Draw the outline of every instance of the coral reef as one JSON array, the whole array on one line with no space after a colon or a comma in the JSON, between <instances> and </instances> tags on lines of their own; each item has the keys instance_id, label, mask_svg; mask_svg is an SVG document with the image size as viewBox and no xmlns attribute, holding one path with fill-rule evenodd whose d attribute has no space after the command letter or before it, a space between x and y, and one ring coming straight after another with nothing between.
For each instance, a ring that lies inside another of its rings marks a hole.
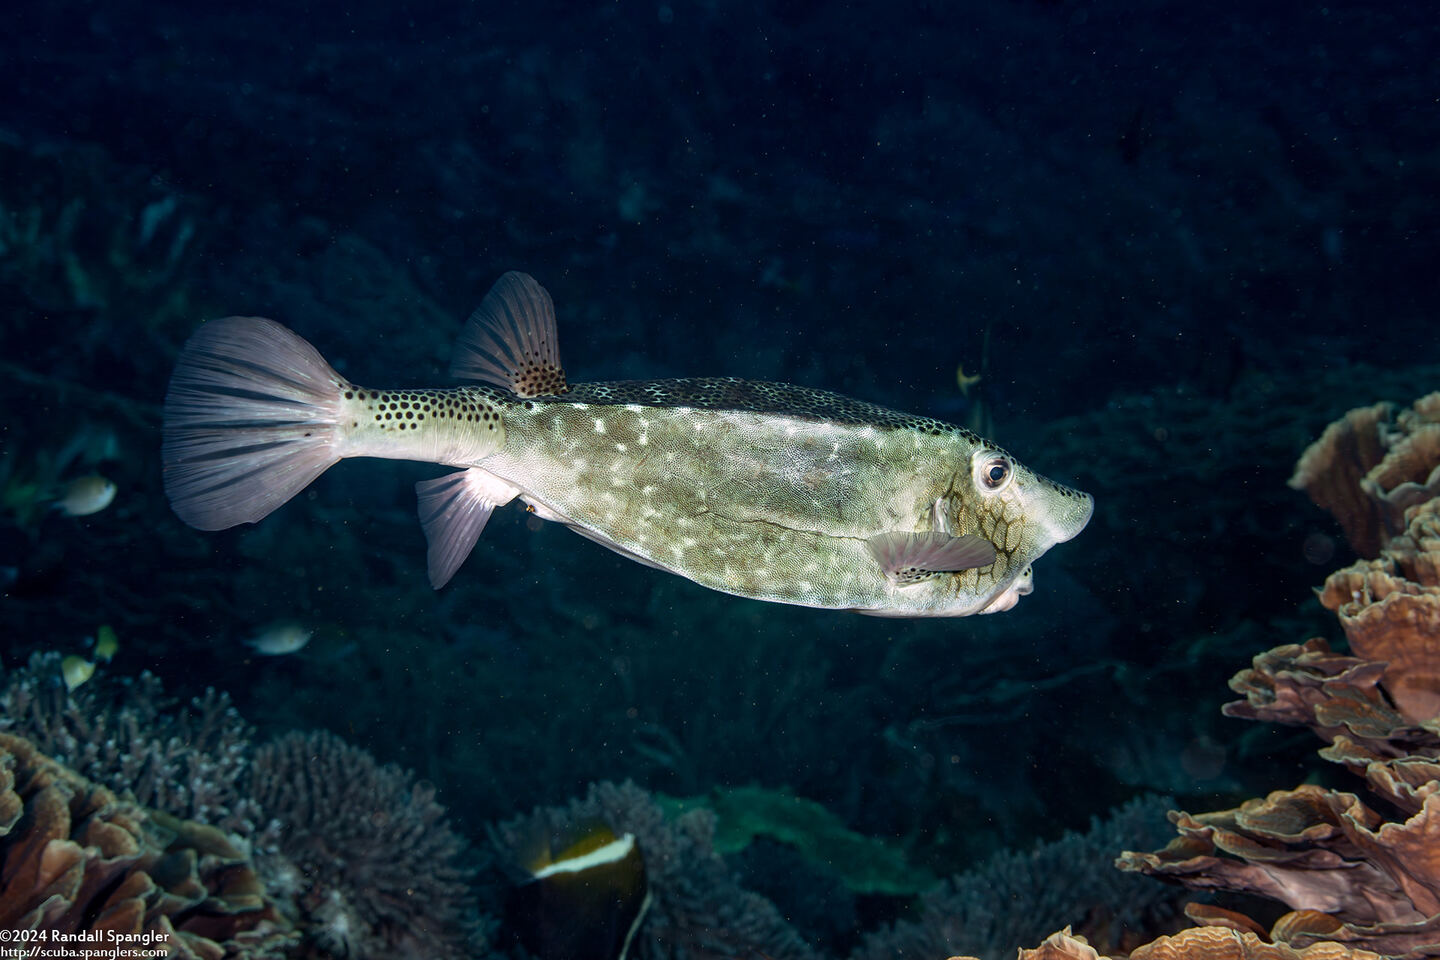
<instances>
[{"instance_id":1,"label":"coral reef","mask_svg":"<svg viewBox=\"0 0 1440 960\"><path fill-rule=\"evenodd\" d=\"M1395 404L1385 403L1354 409L1330 426L1301 456L1289 485L1306 492L1317 505L1335 515L1352 547L1363 557L1374 556L1389 539L1404 530L1406 508L1440 495L1440 391L1418 399L1409 409L1397 412Z\"/></svg>"},{"instance_id":2,"label":"coral reef","mask_svg":"<svg viewBox=\"0 0 1440 960\"><path fill-rule=\"evenodd\" d=\"M186 706L166 696L158 679L148 672L113 684L94 682L69 692L60 680L60 653L33 654L26 667L10 672L0 690L0 729L15 730L33 740L42 751L89 779L128 794L141 805L219 828L249 843L266 822L256 803L242 788L248 767L251 730L224 694L210 689Z\"/></svg>"},{"instance_id":3,"label":"coral reef","mask_svg":"<svg viewBox=\"0 0 1440 960\"><path fill-rule=\"evenodd\" d=\"M849 830L838 817L813 800L796 796L789 791L750 786L715 790L692 805L708 806L716 814L715 850L722 855L737 853L749 846L758 837L770 837L792 847L803 857L826 867L846 888L857 893L905 896L920 893L934 885L936 879L923 869L909 863L902 848Z\"/></svg>"},{"instance_id":4,"label":"coral reef","mask_svg":"<svg viewBox=\"0 0 1440 960\"><path fill-rule=\"evenodd\" d=\"M644 859L653 900L631 947L631 956L646 960L696 960L717 956L764 956L776 960L817 960L818 954L787 924L773 904L757 894L742 889L731 876L726 863L714 850L715 815L706 809L694 809L670 820L650 795L632 783L617 784L604 782L592 785L583 799L572 800L566 807L546 807L493 826L492 841L500 862L515 863L536 829L552 834L564 832L569 825L595 820L606 822L616 833L633 833Z\"/></svg>"},{"instance_id":5,"label":"coral reef","mask_svg":"<svg viewBox=\"0 0 1440 960\"><path fill-rule=\"evenodd\" d=\"M99 944L163 947L174 957L209 960L232 956L261 960L279 956L295 939L245 856L219 830L147 810L66 769L20 736L0 735L0 928L104 936Z\"/></svg>"},{"instance_id":6,"label":"coral reef","mask_svg":"<svg viewBox=\"0 0 1440 960\"><path fill-rule=\"evenodd\" d=\"M1352 541L1389 533L1394 511L1403 504L1404 531L1389 538L1378 560L1362 560L1331 575L1318 593L1324 606L1335 612L1349 642L1350 655L1338 654L1321 637L1268 650L1232 679L1231 687L1246 698L1224 707L1230 716L1307 726L1328 743L1319 754L1364 778L1373 798L1308 784L1245 802L1237 809L1205 814L1171 813L1179 836L1162 850L1147 854L1127 852L1116 865L1196 887L1259 894L1290 907L1268 930L1270 940L1299 947L1324 942L1350 944L1390 956L1440 956L1440 499L1433 488L1440 474L1440 394L1431 394L1399 417L1400 432L1385 434L1379 448L1356 441L1375 420L1352 412L1304 455L1312 475L1306 489L1335 491L1339 482L1325 479L1324 468L1359 484L1374 510L1355 511L1356 498L1326 493L1316 500L1335 505ZM1187 911L1194 919L1263 934L1263 927L1242 914L1192 904ZM1351 455L1366 449L1389 451L1376 463Z\"/></svg>"},{"instance_id":7,"label":"coral reef","mask_svg":"<svg viewBox=\"0 0 1440 960\"><path fill-rule=\"evenodd\" d=\"M36 654L25 667L10 672L0 690L0 729L25 735L60 762L110 795L120 794L127 809L145 812L145 824L183 825L230 858L253 857L254 870L311 955L341 957L462 957L479 942L479 918L470 899L466 844L448 827L433 787L392 766L380 766L371 755L327 733L291 734L258 748L251 742L251 730L223 693L208 691L184 707L165 695L158 679L147 673L133 679L102 676L70 692L59 678L59 654Z\"/></svg>"},{"instance_id":8,"label":"coral reef","mask_svg":"<svg viewBox=\"0 0 1440 960\"><path fill-rule=\"evenodd\" d=\"M953 878L922 897L922 915L870 936L853 955L853 960L888 960L895 957L942 957L965 950L985 960L1008 958L1018 943L1030 942L1065 923L1081 926L1094 938L1120 951L1135 945L1137 935L1151 935L1156 927L1174 923L1179 916L1178 895L1158 885L1139 882L1110 868L1115 853L1144 839L1163 835L1165 810L1172 801L1151 796L1126 803L1104 821L1096 820L1086 834L1072 833L1028 852L1011 851L999 854L979 868Z\"/></svg>"},{"instance_id":9,"label":"coral reef","mask_svg":"<svg viewBox=\"0 0 1440 960\"><path fill-rule=\"evenodd\" d=\"M1287 945L1266 943L1253 933L1236 931L1225 927L1208 926L1189 929L1172 936L1163 936L1134 950L1129 954L1130 960L1379 960L1378 954L1333 944L1317 944L1298 950ZM1038 948L1019 950L1019 960L1106 960L1082 935L1074 935L1067 927L1045 939Z\"/></svg>"},{"instance_id":10,"label":"coral reef","mask_svg":"<svg viewBox=\"0 0 1440 960\"><path fill-rule=\"evenodd\" d=\"M284 875L308 936L321 949L340 958L458 958L470 956L479 934L467 882L474 870L460 865L467 844L448 826L432 785L414 782L413 776L392 765L381 765L368 753L327 732L291 733L254 750L250 782L252 795L279 824L278 853L290 864L271 868Z\"/></svg>"}]
</instances>

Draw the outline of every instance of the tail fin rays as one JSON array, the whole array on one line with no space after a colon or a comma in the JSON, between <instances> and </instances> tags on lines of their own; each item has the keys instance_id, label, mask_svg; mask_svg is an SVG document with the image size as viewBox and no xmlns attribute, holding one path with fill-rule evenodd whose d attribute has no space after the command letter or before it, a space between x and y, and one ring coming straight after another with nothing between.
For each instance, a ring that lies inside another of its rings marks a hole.
<instances>
[{"instance_id":1,"label":"tail fin rays","mask_svg":"<svg viewBox=\"0 0 1440 960\"><path fill-rule=\"evenodd\" d=\"M261 519L297 494L340 458L338 430L345 382L307 341L272 320L253 317L230 317L205 323L190 339L180 356L165 399L162 451L164 486L174 510L186 523L203 530L218 530Z\"/></svg>"}]
</instances>

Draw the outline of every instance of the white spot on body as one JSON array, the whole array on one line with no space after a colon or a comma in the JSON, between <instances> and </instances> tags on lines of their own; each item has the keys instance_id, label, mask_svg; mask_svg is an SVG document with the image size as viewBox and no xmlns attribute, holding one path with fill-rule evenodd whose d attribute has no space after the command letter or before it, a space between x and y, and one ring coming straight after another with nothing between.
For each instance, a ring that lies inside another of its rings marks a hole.
<instances>
[{"instance_id":1,"label":"white spot on body","mask_svg":"<svg viewBox=\"0 0 1440 960\"><path fill-rule=\"evenodd\" d=\"M594 429L597 434L604 434L606 430L604 419L596 418L594 422Z\"/></svg>"}]
</instances>

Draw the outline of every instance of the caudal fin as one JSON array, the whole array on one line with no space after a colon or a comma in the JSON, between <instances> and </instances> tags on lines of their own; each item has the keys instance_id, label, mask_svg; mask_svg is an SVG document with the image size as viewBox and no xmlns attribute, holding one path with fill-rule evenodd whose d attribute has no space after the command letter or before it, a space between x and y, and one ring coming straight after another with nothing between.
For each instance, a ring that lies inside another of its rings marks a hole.
<instances>
[{"instance_id":1,"label":"caudal fin","mask_svg":"<svg viewBox=\"0 0 1440 960\"><path fill-rule=\"evenodd\" d=\"M253 317L231 317L207 322L187 342L175 367L164 404L162 457L164 485L174 511L187 523L202 530L218 530L262 519L301 490L340 458L338 430L343 390L348 386L308 342L275 321Z\"/></svg>"}]
</instances>

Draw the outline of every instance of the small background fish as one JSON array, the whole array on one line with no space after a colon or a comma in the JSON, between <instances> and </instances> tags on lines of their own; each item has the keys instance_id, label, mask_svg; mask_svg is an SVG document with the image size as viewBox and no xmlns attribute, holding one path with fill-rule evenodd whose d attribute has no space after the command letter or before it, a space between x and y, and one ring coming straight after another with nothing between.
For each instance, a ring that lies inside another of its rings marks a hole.
<instances>
[{"instance_id":1,"label":"small background fish","mask_svg":"<svg viewBox=\"0 0 1440 960\"><path fill-rule=\"evenodd\" d=\"M290 621L271 624L243 641L245 645L263 656L283 656L299 652L308 644L313 634L313 630L298 623Z\"/></svg>"}]
</instances>

